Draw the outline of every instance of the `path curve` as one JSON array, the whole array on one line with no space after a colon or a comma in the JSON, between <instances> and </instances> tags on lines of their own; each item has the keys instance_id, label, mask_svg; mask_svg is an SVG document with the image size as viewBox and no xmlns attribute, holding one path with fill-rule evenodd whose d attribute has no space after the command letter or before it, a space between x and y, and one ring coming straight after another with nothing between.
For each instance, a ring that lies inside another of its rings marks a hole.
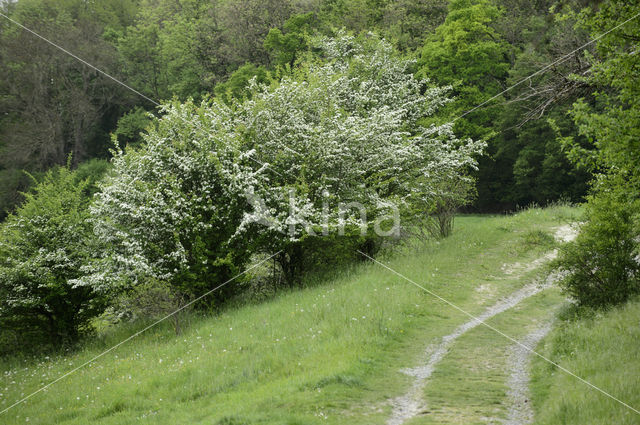
<instances>
[{"instance_id":1,"label":"path curve","mask_svg":"<svg viewBox=\"0 0 640 425\"><path fill-rule=\"evenodd\" d=\"M479 315L456 328L452 333L443 337L440 342L427 348L425 355L427 362L420 366L400 371L415 378L410 389L404 394L391 401L392 409L391 417L387 420L387 425L400 425L419 414L424 408L424 402L421 397L422 391L436 366L444 357L455 340L488 319L513 307L525 299L530 297L551 286L556 281L556 276L551 275L542 283L537 282L526 285L487 309ZM572 225L564 225L555 229L555 238L561 242L567 242L573 240L578 233ZM523 349L524 353L518 358L518 362L513 363L518 369L516 374L521 373L527 374L528 352ZM537 267L552 259L558 254L555 250L532 262ZM518 399L521 395L516 393L516 386L510 386L514 396L512 405L518 404ZM529 413L522 413L518 410L519 417L525 417ZM528 391L528 379L525 378L524 384ZM520 425L526 422L512 422L513 425ZM514 407L514 419L518 409ZM533 342L525 346L536 346ZM539 336L537 342L545 335ZM522 378L518 374L518 379Z\"/></svg>"},{"instance_id":2,"label":"path curve","mask_svg":"<svg viewBox=\"0 0 640 425\"><path fill-rule=\"evenodd\" d=\"M427 362L423 365L414 368L401 370L406 374L415 378L413 385L408 392L392 401L392 414L386 424L391 425L401 425L407 420L417 415L423 407L423 403L420 397L426 382L433 372L436 366L444 357L455 340L488 319L513 307L523 300L532 296L547 288L552 283L548 280L544 284L534 283L525 286L488 308L484 312L456 328L451 334L444 336L438 344L428 347L426 351Z\"/></svg>"}]
</instances>

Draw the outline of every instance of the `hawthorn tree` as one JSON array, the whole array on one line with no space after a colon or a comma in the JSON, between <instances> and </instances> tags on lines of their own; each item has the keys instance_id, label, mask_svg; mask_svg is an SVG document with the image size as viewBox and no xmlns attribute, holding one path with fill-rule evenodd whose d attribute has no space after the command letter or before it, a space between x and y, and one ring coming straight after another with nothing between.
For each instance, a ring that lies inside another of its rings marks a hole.
<instances>
[{"instance_id":1,"label":"hawthorn tree","mask_svg":"<svg viewBox=\"0 0 640 425\"><path fill-rule=\"evenodd\" d=\"M98 290L135 286L151 279L167 282L183 293L198 294L237 273L253 253L280 252L279 261L290 283L300 272L305 250L317 249L321 234L332 233L333 247L342 246L366 226L391 231L377 219L392 210L409 217L419 210L425 217L437 200L454 193L454 184L468 180L467 171L475 166L475 156L483 149L483 143L457 139L449 126L422 128L417 122L446 102L446 88L425 89L426 82L416 80L411 72L411 62L400 58L389 44L373 36L354 37L342 35L335 38L316 40L316 54L278 82L262 86L252 79L247 100L204 100L198 107L191 102L167 104L145 137L143 146L114 152L114 172L104 181L91 209L97 237L105 248L101 257L86 268L88 274L81 282Z\"/></svg>"},{"instance_id":2,"label":"hawthorn tree","mask_svg":"<svg viewBox=\"0 0 640 425\"><path fill-rule=\"evenodd\" d=\"M415 216L427 217L447 203L452 210L471 199L473 181L467 173L476 166L476 157L484 147L484 143L457 139L450 125L423 127L418 123L448 102L446 95L448 87L427 88L427 82L416 79L411 72L413 62L400 57L388 43L372 35L357 37L340 34L336 38L315 40L315 48L322 61L309 60L292 75L271 86L253 85L251 100L235 106L240 118L244 149L255 151L258 157L267 162L271 171L262 185L252 188L252 194L265 202L258 210L247 214L240 230L250 228L252 223L268 224L268 228L255 231L259 246L268 251L284 250L282 261L284 269L296 268L289 263L305 257L300 249L322 233L359 234L362 227L368 228L370 238L381 216L395 210L409 222ZM362 222L362 211L368 220Z\"/></svg>"},{"instance_id":3,"label":"hawthorn tree","mask_svg":"<svg viewBox=\"0 0 640 425\"><path fill-rule=\"evenodd\" d=\"M150 126L140 147L114 150L113 171L102 183L90 210L95 233L102 246L99 256L85 266L85 275L78 283L106 293L117 293L150 280L164 281L186 296L195 295L235 275L248 259L247 248L242 241L233 237L243 216L245 200L243 195L261 171L254 171L244 164L249 153L240 152L237 146L239 142L233 130L233 112L222 102L204 102L200 107L188 102L182 104L177 101L162 108L163 117Z\"/></svg>"}]
</instances>

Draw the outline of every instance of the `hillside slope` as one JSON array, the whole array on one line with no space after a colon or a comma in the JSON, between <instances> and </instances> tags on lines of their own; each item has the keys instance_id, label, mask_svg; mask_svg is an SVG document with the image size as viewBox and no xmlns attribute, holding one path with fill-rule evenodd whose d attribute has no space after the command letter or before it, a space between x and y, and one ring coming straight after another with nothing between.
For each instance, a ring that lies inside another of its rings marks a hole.
<instances>
[{"instance_id":1,"label":"hillside slope","mask_svg":"<svg viewBox=\"0 0 640 425\"><path fill-rule=\"evenodd\" d=\"M634 300L625 305L592 315L574 316L572 309L567 309L560 314L561 320L539 349L543 355L551 357L568 369L636 409L640 409L640 300ZM580 384L576 380L540 359L533 361L532 380L533 403L536 408L536 425L568 424L610 424L625 425L640 424L640 414L623 406L618 402Z\"/></svg>"},{"instance_id":2,"label":"hillside slope","mask_svg":"<svg viewBox=\"0 0 640 425\"><path fill-rule=\"evenodd\" d=\"M384 424L393 416L393 400L405 394L415 379L400 370L424 364L424 350L469 321L468 317L375 263L366 263L345 271L338 278L301 290L282 294L267 302L226 311L217 317L193 318L183 335L176 337L168 326L153 329L1 415L2 423L117 424L137 423L242 424ZM453 236L445 240L404 247L382 262L474 315L479 315L516 291L536 281L547 253L554 247L553 230L576 219L577 211L563 206L543 210L533 209L509 217L467 216L458 218ZM459 336L418 393L426 407L406 423L496 423L508 417L513 404L509 394L511 341L480 325ZM26 362L6 361L1 365L0 410L135 332L122 326L75 354ZM563 300L556 289L546 289L486 320L513 338L523 338L549 321Z\"/></svg>"}]
</instances>

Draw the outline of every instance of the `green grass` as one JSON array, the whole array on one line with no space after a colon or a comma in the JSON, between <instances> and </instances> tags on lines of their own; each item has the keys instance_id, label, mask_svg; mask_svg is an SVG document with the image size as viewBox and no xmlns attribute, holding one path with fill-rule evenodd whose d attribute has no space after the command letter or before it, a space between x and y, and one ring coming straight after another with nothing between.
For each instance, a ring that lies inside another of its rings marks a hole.
<instances>
[{"instance_id":1,"label":"green grass","mask_svg":"<svg viewBox=\"0 0 640 425\"><path fill-rule=\"evenodd\" d=\"M438 424L449 423L472 424L500 423L506 416L507 381L509 373L508 362L509 351L514 343L483 326L479 326L458 339L448 354L439 364L425 388L424 397L429 414L412 420L410 424ZM512 338L519 339L551 319L556 308L564 300L556 288L539 293L486 322Z\"/></svg>"},{"instance_id":2,"label":"green grass","mask_svg":"<svg viewBox=\"0 0 640 425\"><path fill-rule=\"evenodd\" d=\"M215 317L193 318L182 336L175 336L169 324L158 326L0 416L1 423L73 424L124 424L135 423L170 424L383 424L390 413L388 399L404 392L411 381L397 370L417 364L427 344L447 334L468 318L376 264L366 263L344 270L341 276L306 289L284 293L263 303L231 309ZM383 262L472 313L477 313L530 280L534 272L505 274L505 265L532 261L548 249L547 243L526 235L549 232L553 227L576 220L577 210L560 206L544 210L532 209L513 216L464 216L457 218L454 234L445 240L400 248ZM0 367L0 410L89 359L135 331L131 325L111 329L78 351L40 360L6 360ZM499 336L478 328L460 339L460 353L454 355L492 356L508 343ZM518 321L495 317L495 325L517 334L525 332L529 316L541 314L557 300L557 294L543 295L512 314ZM450 388L451 397L445 400L451 406L462 406L474 391ZM484 375L477 380L495 380L496 404L502 391L501 376ZM477 343L496 346L483 353L470 352ZM442 373L461 374L451 364L443 363Z\"/></svg>"},{"instance_id":3,"label":"green grass","mask_svg":"<svg viewBox=\"0 0 640 425\"><path fill-rule=\"evenodd\" d=\"M580 317L566 317L540 347L542 353L572 372L634 408L640 411L640 299L606 312L588 315L583 312ZM640 415L542 360L536 360L534 364L532 387L537 414L536 425L567 424L585 425L592 424L640 424ZM572 316L569 308L564 316Z\"/></svg>"},{"instance_id":4,"label":"green grass","mask_svg":"<svg viewBox=\"0 0 640 425\"><path fill-rule=\"evenodd\" d=\"M551 248L555 243L555 238L551 232L539 229L526 231L523 236L524 246L528 248L535 246Z\"/></svg>"}]
</instances>

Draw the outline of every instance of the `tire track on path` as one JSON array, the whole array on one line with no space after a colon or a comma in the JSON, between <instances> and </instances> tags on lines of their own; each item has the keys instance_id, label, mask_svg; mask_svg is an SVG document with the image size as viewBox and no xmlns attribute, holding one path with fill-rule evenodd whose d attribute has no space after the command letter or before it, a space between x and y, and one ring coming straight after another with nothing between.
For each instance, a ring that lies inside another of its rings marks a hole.
<instances>
[{"instance_id":1,"label":"tire track on path","mask_svg":"<svg viewBox=\"0 0 640 425\"><path fill-rule=\"evenodd\" d=\"M523 287L487 309L476 318L470 320L457 327L452 333L443 337L439 343L428 347L426 351L427 362L423 365L413 368L401 370L406 374L415 378L411 388L408 392L392 401L392 415L387 422L387 425L400 425L409 419L419 414L424 407L424 403L421 397L422 390L437 365L445 356L456 339L478 326L483 322L515 306L523 300L532 296L549 287L552 282L548 279L544 284L536 283L530 284Z\"/></svg>"},{"instance_id":2,"label":"tire track on path","mask_svg":"<svg viewBox=\"0 0 640 425\"><path fill-rule=\"evenodd\" d=\"M387 425L400 425L419 414L426 407L422 396L422 391L437 365L445 356L453 344L458 338L487 320L515 306L522 301L553 285L556 280L556 276L552 275L547 277L543 283L535 282L524 286L496 303L474 318L457 327L453 332L441 338L440 342L429 346L425 353L426 363L415 368L403 369L402 372L414 378L414 382L407 392L391 401L392 409L391 417L387 420ZM575 231L569 224L556 229L555 236L559 241L564 242L572 240L576 235ZM515 363L519 373L523 374L528 378L528 373L525 368L528 363L528 353L522 353L524 361ZM556 250L532 262L538 266L552 259L558 254ZM518 410L512 406L518 403L517 399L513 397L511 409ZM528 379L524 379L524 385L528 388ZM512 424L519 425L526 422L512 422ZM509 388L515 391L514 386ZM525 415L529 413L521 413Z\"/></svg>"},{"instance_id":3,"label":"tire track on path","mask_svg":"<svg viewBox=\"0 0 640 425\"><path fill-rule=\"evenodd\" d=\"M509 388L507 395L510 405L508 411L508 416L504 423L506 425L523 425L532 423L534 418L534 413L530 402L529 381L530 383L529 369L531 361L531 353L518 344L511 346L508 362L508 366L510 374L507 384ZM535 347L550 332L553 323L549 321L523 338L520 342L527 347Z\"/></svg>"}]
</instances>

